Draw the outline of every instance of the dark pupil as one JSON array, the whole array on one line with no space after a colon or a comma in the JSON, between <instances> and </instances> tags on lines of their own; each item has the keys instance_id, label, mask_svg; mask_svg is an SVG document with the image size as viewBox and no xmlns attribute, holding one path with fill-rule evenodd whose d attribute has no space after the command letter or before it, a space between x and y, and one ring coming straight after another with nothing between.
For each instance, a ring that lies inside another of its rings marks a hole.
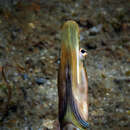
<instances>
[{"instance_id":1,"label":"dark pupil","mask_svg":"<svg viewBox=\"0 0 130 130\"><path fill-rule=\"evenodd\" d=\"M86 51L82 49L81 52L83 53L87 52Z\"/></svg>"}]
</instances>

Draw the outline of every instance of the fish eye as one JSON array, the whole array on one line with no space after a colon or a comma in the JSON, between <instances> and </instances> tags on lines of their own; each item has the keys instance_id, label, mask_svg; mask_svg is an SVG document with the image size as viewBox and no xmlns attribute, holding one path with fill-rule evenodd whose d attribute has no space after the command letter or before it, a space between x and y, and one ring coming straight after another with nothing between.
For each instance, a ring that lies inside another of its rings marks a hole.
<instances>
[{"instance_id":1,"label":"fish eye","mask_svg":"<svg viewBox=\"0 0 130 130\"><path fill-rule=\"evenodd\" d=\"M83 53L87 52L85 50L81 49L81 52Z\"/></svg>"},{"instance_id":2,"label":"fish eye","mask_svg":"<svg viewBox=\"0 0 130 130\"><path fill-rule=\"evenodd\" d=\"M87 56L87 51L85 49L81 48L80 51L81 52L83 56Z\"/></svg>"}]
</instances>

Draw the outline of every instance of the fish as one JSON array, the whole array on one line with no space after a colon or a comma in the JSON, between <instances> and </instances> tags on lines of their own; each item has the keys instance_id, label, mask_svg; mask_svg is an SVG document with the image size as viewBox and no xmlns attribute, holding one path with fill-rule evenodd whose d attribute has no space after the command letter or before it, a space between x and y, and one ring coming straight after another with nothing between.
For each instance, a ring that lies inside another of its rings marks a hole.
<instances>
[{"instance_id":1,"label":"fish","mask_svg":"<svg viewBox=\"0 0 130 130\"><path fill-rule=\"evenodd\" d=\"M89 128L88 117L88 78L85 65L84 62L86 55L87 57L87 52L84 48L79 48L79 29L78 25L75 21L71 20L65 22L62 29L61 38L61 47L60 62L58 72L58 108L59 112L58 113L59 122L60 126L60 130L86 130Z\"/></svg>"}]
</instances>

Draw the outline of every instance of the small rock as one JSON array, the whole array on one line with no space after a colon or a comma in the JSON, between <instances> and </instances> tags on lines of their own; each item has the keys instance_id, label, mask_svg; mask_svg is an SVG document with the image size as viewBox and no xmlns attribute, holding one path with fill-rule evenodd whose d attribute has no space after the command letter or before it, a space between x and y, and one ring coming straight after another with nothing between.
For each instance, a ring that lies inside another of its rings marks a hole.
<instances>
[{"instance_id":1,"label":"small rock","mask_svg":"<svg viewBox=\"0 0 130 130\"><path fill-rule=\"evenodd\" d=\"M23 74L22 76L23 80L27 80L28 79L28 75L27 74Z\"/></svg>"},{"instance_id":2,"label":"small rock","mask_svg":"<svg viewBox=\"0 0 130 130\"><path fill-rule=\"evenodd\" d=\"M45 80L44 78L38 78L37 77L36 82L38 85L44 84Z\"/></svg>"},{"instance_id":3,"label":"small rock","mask_svg":"<svg viewBox=\"0 0 130 130\"><path fill-rule=\"evenodd\" d=\"M129 70L125 72L125 75L129 77L130 75L130 70Z\"/></svg>"},{"instance_id":4,"label":"small rock","mask_svg":"<svg viewBox=\"0 0 130 130\"><path fill-rule=\"evenodd\" d=\"M52 129L53 128L54 120L50 120L48 119L43 122L43 126L44 126L49 129Z\"/></svg>"},{"instance_id":5,"label":"small rock","mask_svg":"<svg viewBox=\"0 0 130 130\"><path fill-rule=\"evenodd\" d=\"M33 30L35 27L34 23L30 23L28 24Z\"/></svg>"},{"instance_id":6,"label":"small rock","mask_svg":"<svg viewBox=\"0 0 130 130\"><path fill-rule=\"evenodd\" d=\"M96 34L100 32L102 28L102 24L98 24L100 25L95 26L90 29L90 34Z\"/></svg>"}]
</instances>

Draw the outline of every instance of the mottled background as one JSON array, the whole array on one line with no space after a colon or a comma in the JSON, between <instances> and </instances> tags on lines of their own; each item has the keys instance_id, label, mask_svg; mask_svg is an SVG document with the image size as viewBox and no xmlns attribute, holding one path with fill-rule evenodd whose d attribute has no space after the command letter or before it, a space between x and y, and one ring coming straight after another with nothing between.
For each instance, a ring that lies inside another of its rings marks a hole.
<instances>
[{"instance_id":1,"label":"mottled background","mask_svg":"<svg viewBox=\"0 0 130 130\"><path fill-rule=\"evenodd\" d=\"M130 81L130 58L129 54L130 50L130 0L0 0L0 130L54 130L57 124L58 101L57 90L57 73L58 69L61 39L60 34L63 23L68 20L74 20L79 24L80 30L80 46L85 48L89 52L85 62L88 74L89 84L89 121L91 126L91 130L129 130L130 128Z\"/></svg>"}]
</instances>

